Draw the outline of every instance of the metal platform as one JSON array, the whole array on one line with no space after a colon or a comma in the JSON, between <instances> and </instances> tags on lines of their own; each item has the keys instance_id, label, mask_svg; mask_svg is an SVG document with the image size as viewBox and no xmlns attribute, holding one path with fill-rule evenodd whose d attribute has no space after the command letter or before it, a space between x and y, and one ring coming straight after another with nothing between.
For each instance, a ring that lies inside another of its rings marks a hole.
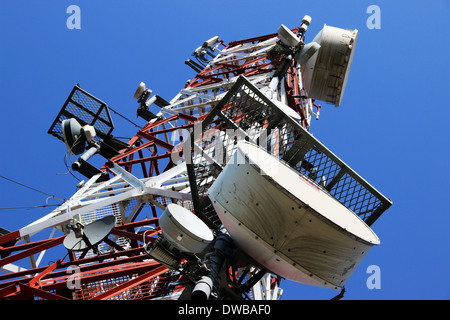
<instances>
[{"instance_id":1,"label":"metal platform","mask_svg":"<svg viewBox=\"0 0 450 320\"><path fill-rule=\"evenodd\" d=\"M74 118L83 126L88 124L94 127L98 136L102 139L106 139L110 135L114 128L114 127L107 104L87 92L77 85L75 85L56 118L49 129L48 133L54 136L64 142L61 128L61 124L64 119Z\"/></svg>"},{"instance_id":2,"label":"metal platform","mask_svg":"<svg viewBox=\"0 0 450 320\"><path fill-rule=\"evenodd\" d=\"M370 226L391 206L392 202L378 191L306 130L284 110L281 109L249 81L245 77L241 76L225 96L202 122L202 132L194 137L193 165L199 198L197 202L202 203L200 210L207 210L210 206L207 200L206 193L225 165L237 146L236 141L242 139L252 142L267 149L270 153L277 156L300 174L332 196L357 215Z\"/></svg>"}]
</instances>

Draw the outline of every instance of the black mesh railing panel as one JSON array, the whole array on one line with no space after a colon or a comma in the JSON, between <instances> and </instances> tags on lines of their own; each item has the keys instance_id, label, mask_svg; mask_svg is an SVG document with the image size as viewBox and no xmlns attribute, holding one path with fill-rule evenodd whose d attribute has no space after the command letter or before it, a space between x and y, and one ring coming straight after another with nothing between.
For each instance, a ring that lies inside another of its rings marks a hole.
<instances>
[{"instance_id":1,"label":"black mesh railing panel","mask_svg":"<svg viewBox=\"0 0 450 320\"><path fill-rule=\"evenodd\" d=\"M75 118L82 126L88 124L94 127L99 138L103 139L109 136L114 128L113 122L109 113L108 106L103 102L82 89L77 84L73 89L53 123L48 132L50 134L64 142L61 125L63 120L71 118Z\"/></svg>"},{"instance_id":2,"label":"black mesh railing panel","mask_svg":"<svg viewBox=\"0 0 450 320\"><path fill-rule=\"evenodd\" d=\"M207 201L207 192L237 147L237 140L245 139L259 145L304 176L356 214L363 220L370 225L393 203L382 195L309 133L296 121L280 109L258 89L254 86L244 77L240 77L236 83L219 103L202 122L201 134L196 136L193 159L199 199L205 203L204 208L211 206ZM212 220L218 221L210 209L208 213Z\"/></svg>"}]
</instances>

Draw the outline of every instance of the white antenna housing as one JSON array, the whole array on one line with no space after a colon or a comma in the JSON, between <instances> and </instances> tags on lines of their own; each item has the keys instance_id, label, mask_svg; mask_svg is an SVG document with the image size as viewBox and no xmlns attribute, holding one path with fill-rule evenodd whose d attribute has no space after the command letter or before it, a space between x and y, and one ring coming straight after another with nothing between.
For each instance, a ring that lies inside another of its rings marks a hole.
<instances>
[{"instance_id":1,"label":"white antenna housing","mask_svg":"<svg viewBox=\"0 0 450 320\"><path fill-rule=\"evenodd\" d=\"M379 244L379 240L375 233L354 213L313 183L261 148L248 142L241 141L229 162L210 188L208 194L221 221L237 245L258 262L272 272L291 280L305 284L336 289L341 289L372 246Z\"/></svg>"},{"instance_id":2,"label":"white antenna housing","mask_svg":"<svg viewBox=\"0 0 450 320\"><path fill-rule=\"evenodd\" d=\"M302 23L308 26L309 26L312 20L312 19L309 15L305 15L302 20Z\"/></svg>"},{"instance_id":3,"label":"white antenna housing","mask_svg":"<svg viewBox=\"0 0 450 320\"><path fill-rule=\"evenodd\" d=\"M219 36L216 36L204 42L203 47L210 47L216 43L219 39Z\"/></svg>"},{"instance_id":4,"label":"white antenna housing","mask_svg":"<svg viewBox=\"0 0 450 320\"><path fill-rule=\"evenodd\" d=\"M317 34L313 41L320 45L320 49L303 64L301 70L302 70L303 82L309 98L320 100L333 104L337 107L341 104L353 59L355 45L357 40L358 30L348 30L324 25L326 26Z\"/></svg>"},{"instance_id":5,"label":"white antenna housing","mask_svg":"<svg viewBox=\"0 0 450 320\"><path fill-rule=\"evenodd\" d=\"M82 127L82 130L85 136L87 141L90 142L91 142L96 135L96 132L94 127L90 125L86 125Z\"/></svg>"},{"instance_id":6,"label":"white antenna housing","mask_svg":"<svg viewBox=\"0 0 450 320\"><path fill-rule=\"evenodd\" d=\"M134 97L135 99L139 99L144 93L146 89L146 86L144 82L141 82L138 87L136 91L135 92Z\"/></svg>"},{"instance_id":7,"label":"white antenna housing","mask_svg":"<svg viewBox=\"0 0 450 320\"><path fill-rule=\"evenodd\" d=\"M214 238L214 236L212 232L204 222L190 211L183 207L175 204L169 204L159 219L159 223L165 238L178 249L183 252L187 252L198 253L203 251Z\"/></svg>"},{"instance_id":8,"label":"white antenna housing","mask_svg":"<svg viewBox=\"0 0 450 320\"><path fill-rule=\"evenodd\" d=\"M301 43L300 39L288 28L284 25L283 24L279 27L278 31L278 35L282 43L290 47L295 47Z\"/></svg>"}]
</instances>

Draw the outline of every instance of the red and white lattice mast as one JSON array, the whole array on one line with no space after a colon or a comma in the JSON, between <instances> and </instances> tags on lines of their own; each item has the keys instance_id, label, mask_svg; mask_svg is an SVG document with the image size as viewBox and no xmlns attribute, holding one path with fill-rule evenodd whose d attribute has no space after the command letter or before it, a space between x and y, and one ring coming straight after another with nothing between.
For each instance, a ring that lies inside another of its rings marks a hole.
<instances>
[{"instance_id":1,"label":"red and white lattice mast","mask_svg":"<svg viewBox=\"0 0 450 320\"><path fill-rule=\"evenodd\" d=\"M106 104L76 85L48 132L66 143L71 153L81 155L71 167L88 178L71 198L49 214L19 230L0 235L0 299L182 299L206 298L213 299L276 299L281 296L280 279L285 278L303 283L341 290L349 277L370 247L378 243L369 227L392 203L308 133L312 117L319 117L321 101L339 106L344 91L357 37L357 30L346 30L325 26L312 42L306 44L304 35L311 19L306 15L300 27L291 30L282 25L277 33L226 43L218 37L210 38L185 63L199 73L171 100L166 101L141 83L135 94L139 104L138 115L148 121L129 142L124 143L112 136L113 124ZM242 184L249 183L241 192L223 198L227 187L239 180L240 168L258 168L259 172L266 170L255 155L261 152L283 164L282 172L300 177L300 183L314 187L324 198L304 199L282 181L293 180L287 176L264 174L268 179L260 183L255 172L246 169L248 177ZM93 242L89 229L111 216L115 217L115 223L99 241ZM338 221L321 211L320 204L326 202L344 217ZM97 153L108 159L103 167L97 169L87 161ZM47 251L60 256L59 260L48 266L39 264ZM33 241L33 235L47 229L52 231L49 239ZM233 160L241 153L246 160L255 156L255 163L245 162L235 167ZM260 197L268 192L280 192L280 196L270 200ZM293 220L288 232L282 222ZM331 235L339 240L330 243L326 238ZM246 190L253 190L252 196L246 195Z\"/></svg>"}]
</instances>

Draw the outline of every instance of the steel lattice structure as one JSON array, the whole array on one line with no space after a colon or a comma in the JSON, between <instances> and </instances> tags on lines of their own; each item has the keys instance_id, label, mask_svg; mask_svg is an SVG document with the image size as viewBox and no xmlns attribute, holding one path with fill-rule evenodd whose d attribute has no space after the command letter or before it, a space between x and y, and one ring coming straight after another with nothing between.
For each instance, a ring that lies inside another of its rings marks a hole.
<instances>
[{"instance_id":1,"label":"steel lattice structure","mask_svg":"<svg viewBox=\"0 0 450 320\"><path fill-rule=\"evenodd\" d=\"M158 220L161 213L171 202L195 212L212 230L219 230L221 225L206 193L234 149L236 137L225 135L228 129L240 138L266 144L281 159L351 209L370 225L390 206L390 202L330 151L308 133L311 118L319 115L320 105L307 97L302 81L300 66L293 60L286 60L280 53L280 42L277 33L224 44L223 40L217 40L213 46L204 46L185 63L199 73L171 100L167 102L156 95L146 101L140 101L138 112L149 121L125 144L110 136L113 126L105 104L76 85L49 132L63 141L60 126L62 120L75 116L85 124L94 124L107 150L103 155L108 159L102 168L95 168L84 160L81 171L89 179L70 199L49 214L19 230L0 236L0 266L5 273L0 274L0 299L59 299L80 300L184 298L190 283L186 274L158 261L147 254L147 247L156 242L161 231ZM272 274L238 251L226 260L226 274L216 298L228 299L275 299L281 296L280 278ZM95 252L91 249L79 252L67 250L62 246L65 236L70 232L74 219L86 224L108 215L115 215L117 225ZM49 266L38 266L44 252L57 248L62 252L61 258ZM49 228L53 230L49 239L33 241L33 234ZM279 112L280 103L299 115L295 119ZM189 271L201 267L201 262L197 265L189 265L186 260L181 260L180 265ZM276 87L271 87L271 81L284 68ZM29 259L29 267L19 267L16 263L23 259ZM216 153L219 140L224 150L219 159ZM303 30L297 28L292 30L303 41ZM64 235L56 236L56 230Z\"/></svg>"}]
</instances>

